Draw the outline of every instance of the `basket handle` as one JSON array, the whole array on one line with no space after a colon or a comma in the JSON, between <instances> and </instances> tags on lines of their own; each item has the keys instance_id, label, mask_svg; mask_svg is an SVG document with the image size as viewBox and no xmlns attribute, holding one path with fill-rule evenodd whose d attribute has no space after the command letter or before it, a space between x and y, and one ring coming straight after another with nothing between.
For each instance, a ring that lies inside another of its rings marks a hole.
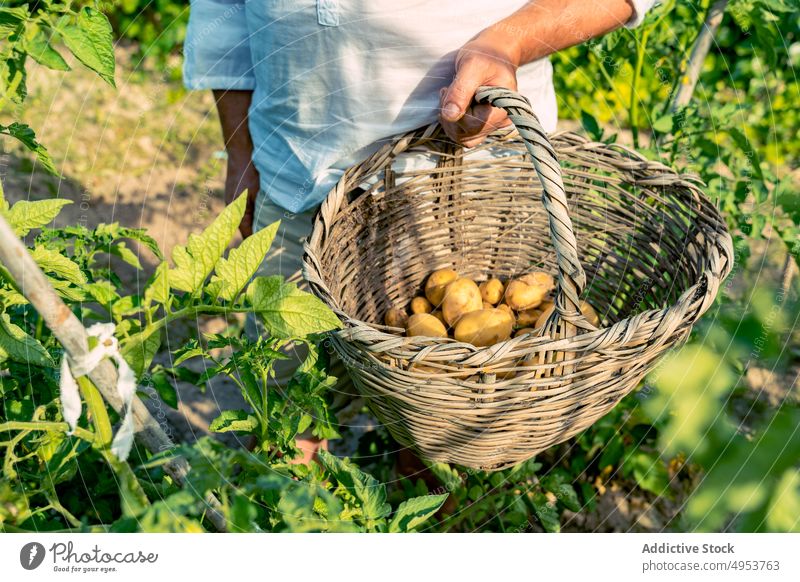
<instances>
[{"instance_id":1,"label":"basket handle","mask_svg":"<svg viewBox=\"0 0 800 582\"><path fill-rule=\"evenodd\" d=\"M595 329L583 316L580 310L580 296L586 284L586 276L578 257L577 244L571 220L559 162L555 151L526 98L515 92L502 87L482 86L476 91L475 100L482 104L486 103L505 110L524 142L532 158L534 167L543 187L542 202L548 215L551 239L556 252L558 268L558 288L556 293L555 312L580 328Z\"/></svg>"}]
</instances>

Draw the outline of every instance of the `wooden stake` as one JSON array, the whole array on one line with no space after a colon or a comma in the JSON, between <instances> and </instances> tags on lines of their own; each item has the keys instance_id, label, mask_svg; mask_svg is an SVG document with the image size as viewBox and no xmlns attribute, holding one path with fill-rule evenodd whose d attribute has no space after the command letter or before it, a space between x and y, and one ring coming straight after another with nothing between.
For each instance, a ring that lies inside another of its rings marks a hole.
<instances>
[{"instance_id":1,"label":"wooden stake","mask_svg":"<svg viewBox=\"0 0 800 582\"><path fill-rule=\"evenodd\" d=\"M76 360L81 359L88 351L88 336L83 325L56 293L45 276L5 218L0 214L0 260L14 279L21 292L37 311L68 354ZM176 447L139 398L135 395L132 410L134 417L136 437L143 446L153 453L159 453ZM108 359L104 359L88 375L103 397L120 414L123 410L123 402L116 389L117 379L117 369ZM183 485L190 466L184 458L178 456L166 463L163 468L179 486ZM206 515L219 531L227 530L225 519L219 510L220 503L212 494L205 498L210 506Z\"/></svg>"}]
</instances>

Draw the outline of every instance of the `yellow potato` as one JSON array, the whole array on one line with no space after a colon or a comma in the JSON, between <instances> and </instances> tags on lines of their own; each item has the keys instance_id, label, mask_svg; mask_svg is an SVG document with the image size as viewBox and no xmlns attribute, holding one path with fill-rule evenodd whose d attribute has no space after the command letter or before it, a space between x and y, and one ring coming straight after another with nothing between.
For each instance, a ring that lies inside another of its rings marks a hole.
<instances>
[{"instance_id":1,"label":"yellow potato","mask_svg":"<svg viewBox=\"0 0 800 582\"><path fill-rule=\"evenodd\" d=\"M419 296L412 299L410 307L412 314L426 313L430 313L433 311L433 307L429 301L425 297Z\"/></svg>"},{"instance_id":2,"label":"yellow potato","mask_svg":"<svg viewBox=\"0 0 800 582\"><path fill-rule=\"evenodd\" d=\"M589 303L585 301L581 301L581 309L582 313L586 319L596 327L600 327L600 318L595 310Z\"/></svg>"},{"instance_id":3,"label":"yellow potato","mask_svg":"<svg viewBox=\"0 0 800 582\"><path fill-rule=\"evenodd\" d=\"M495 278L490 279L481 283L479 287L483 301L492 305L499 303L503 296L504 288L503 282Z\"/></svg>"},{"instance_id":4,"label":"yellow potato","mask_svg":"<svg viewBox=\"0 0 800 582\"><path fill-rule=\"evenodd\" d=\"M528 327L532 326L536 323L542 312L540 309L528 309L526 310L522 310L517 313L517 325L524 327Z\"/></svg>"},{"instance_id":5,"label":"yellow potato","mask_svg":"<svg viewBox=\"0 0 800 582\"><path fill-rule=\"evenodd\" d=\"M427 298L433 306L440 306L445 296L445 290L448 284L456 280L458 277L457 273L451 269L441 269L431 273L427 280L425 287L425 294Z\"/></svg>"},{"instance_id":6,"label":"yellow potato","mask_svg":"<svg viewBox=\"0 0 800 582\"><path fill-rule=\"evenodd\" d=\"M454 326L458 320L463 314L483 309L483 304L479 288L472 280L464 278L459 278L452 282L447 286L442 304L442 309L446 323L450 326Z\"/></svg>"},{"instance_id":7,"label":"yellow potato","mask_svg":"<svg viewBox=\"0 0 800 582\"><path fill-rule=\"evenodd\" d=\"M600 326L600 319L593 307L587 301L581 301L581 311L584 316L590 323L596 327ZM554 305L550 305L546 310L544 310L537 320L535 326L537 329L543 326L551 314L554 310Z\"/></svg>"},{"instance_id":8,"label":"yellow potato","mask_svg":"<svg viewBox=\"0 0 800 582\"><path fill-rule=\"evenodd\" d=\"M538 307L546 296L547 290L546 288L530 285L521 280L515 280L509 283L505 296L506 302L512 309L519 311L520 310L530 309Z\"/></svg>"},{"instance_id":9,"label":"yellow potato","mask_svg":"<svg viewBox=\"0 0 800 582\"><path fill-rule=\"evenodd\" d=\"M531 327L524 327L515 332L514 335L515 338L535 331L535 329Z\"/></svg>"},{"instance_id":10,"label":"yellow potato","mask_svg":"<svg viewBox=\"0 0 800 582\"><path fill-rule=\"evenodd\" d=\"M431 313L431 315L432 315L438 319L446 326L447 326L443 313L441 310L436 310Z\"/></svg>"},{"instance_id":11,"label":"yellow potato","mask_svg":"<svg viewBox=\"0 0 800 582\"><path fill-rule=\"evenodd\" d=\"M385 315L384 320L385 325L400 328L405 328L408 320L408 316L405 310L393 307L388 310Z\"/></svg>"},{"instance_id":12,"label":"yellow potato","mask_svg":"<svg viewBox=\"0 0 800 582\"><path fill-rule=\"evenodd\" d=\"M531 272L518 278L530 286L541 287L548 291L552 290L555 286L555 280L551 274L544 272Z\"/></svg>"},{"instance_id":13,"label":"yellow potato","mask_svg":"<svg viewBox=\"0 0 800 582\"><path fill-rule=\"evenodd\" d=\"M496 307L499 309L505 311L510 315L513 317L515 317L513 310L507 304L503 303L502 303Z\"/></svg>"},{"instance_id":14,"label":"yellow potato","mask_svg":"<svg viewBox=\"0 0 800 582\"><path fill-rule=\"evenodd\" d=\"M483 301L482 306L483 304L483 309L493 309L494 307L495 306L486 301Z\"/></svg>"},{"instance_id":15,"label":"yellow potato","mask_svg":"<svg viewBox=\"0 0 800 582\"><path fill-rule=\"evenodd\" d=\"M454 331L455 340L471 344L477 347L485 347L509 339L512 331L512 323L508 315L500 310L491 309L467 312L459 320Z\"/></svg>"},{"instance_id":16,"label":"yellow potato","mask_svg":"<svg viewBox=\"0 0 800 582\"><path fill-rule=\"evenodd\" d=\"M509 308L505 309L498 308L493 308L502 315L502 317L506 318L512 327L512 330L515 325L517 321L513 311Z\"/></svg>"},{"instance_id":17,"label":"yellow potato","mask_svg":"<svg viewBox=\"0 0 800 582\"><path fill-rule=\"evenodd\" d=\"M438 337L447 337L447 331L443 323L434 316L430 314L413 314L408 320L406 330L409 337L417 336Z\"/></svg>"}]
</instances>

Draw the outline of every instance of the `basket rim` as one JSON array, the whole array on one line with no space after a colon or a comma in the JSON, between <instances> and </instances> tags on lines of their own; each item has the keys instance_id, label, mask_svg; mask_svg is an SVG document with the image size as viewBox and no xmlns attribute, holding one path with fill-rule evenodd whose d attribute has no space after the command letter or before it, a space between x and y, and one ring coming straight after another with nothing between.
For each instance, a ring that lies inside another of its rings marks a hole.
<instances>
[{"instance_id":1,"label":"basket rim","mask_svg":"<svg viewBox=\"0 0 800 582\"><path fill-rule=\"evenodd\" d=\"M672 305L647 310L624 318L607 327L597 327L568 338L555 338L545 335L526 334L489 346L479 347L450 338L437 338L424 336L406 337L387 330L403 331L401 329L364 321L346 313L338 307L319 274L317 252L324 248L330 229L348 205L345 195L367 175L386 166L400 153L427 145L436 140L449 141L438 122L398 135L365 160L348 168L315 214L312 233L304 244L303 275L313 293L327 304L345 326L331 332L344 341L358 341L373 345L372 351L395 357L401 355L413 362L435 352L453 351L451 362L469 361L475 367L489 364L510 352L530 348L587 352L598 346L620 345L628 334L628 328L646 321L659 321L653 332L653 338L664 334L664 322L674 322L665 326L675 328L685 323L692 324L712 305L721 283L732 270L733 256L732 240L719 209L708 199L700 188L705 185L696 175L678 172L661 162L647 159L639 152L625 145L593 141L573 131L559 131L548 136L558 151L585 151L603 156L604 160L617 168L624 179L630 184L651 187L666 186L686 188L709 211L720 228L706 232L707 266ZM503 128L490 134L489 139L500 143L517 139L520 133L514 128ZM575 341L588 346L574 347ZM375 344L382 345L382 350L375 349Z\"/></svg>"}]
</instances>

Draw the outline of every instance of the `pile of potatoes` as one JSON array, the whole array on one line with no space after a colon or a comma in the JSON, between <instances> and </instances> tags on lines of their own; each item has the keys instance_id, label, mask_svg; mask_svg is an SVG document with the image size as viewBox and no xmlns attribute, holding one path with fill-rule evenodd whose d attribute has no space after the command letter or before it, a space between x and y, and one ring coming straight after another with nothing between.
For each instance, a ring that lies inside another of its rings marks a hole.
<instances>
[{"instance_id":1,"label":"pile of potatoes","mask_svg":"<svg viewBox=\"0 0 800 582\"><path fill-rule=\"evenodd\" d=\"M554 308L551 292L556 288L553 276L545 272L533 272L505 281L498 278L491 278L478 284L469 278L461 277L453 269L441 269L429 274L424 289L424 294L413 298L409 306L411 316L406 309L395 307L388 310L384 319L385 325L406 329L406 336L449 337L479 347L489 346L507 339L532 332L544 325ZM599 325L599 316L587 302L582 302L581 309L585 317L595 326Z\"/></svg>"}]
</instances>

